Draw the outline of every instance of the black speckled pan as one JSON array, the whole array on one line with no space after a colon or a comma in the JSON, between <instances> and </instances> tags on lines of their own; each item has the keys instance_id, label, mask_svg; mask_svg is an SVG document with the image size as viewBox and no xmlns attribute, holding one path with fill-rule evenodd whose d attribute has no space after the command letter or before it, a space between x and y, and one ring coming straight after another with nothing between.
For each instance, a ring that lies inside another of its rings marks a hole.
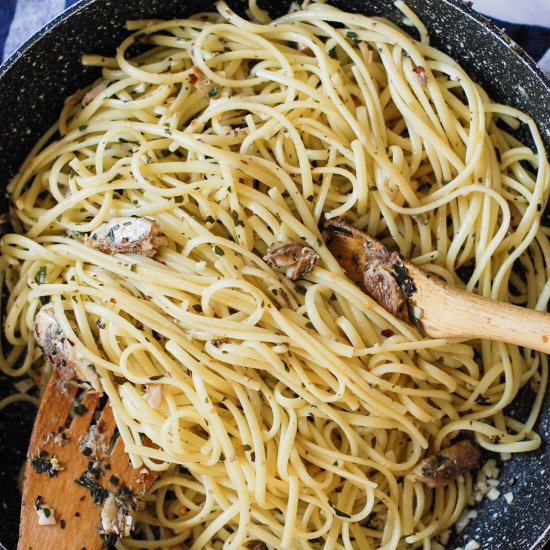
<instances>
[{"instance_id":1,"label":"black speckled pan","mask_svg":"<svg viewBox=\"0 0 550 550\"><path fill-rule=\"evenodd\" d=\"M57 117L65 97L92 81L98 74L97 70L83 68L79 62L83 52L113 54L115 45L125 36L124 22L128 19L184 17L196 12L212 9L214 2L210 0L82 0L39 32L0 68L0 186L5 186L37 139ZM538 122L547 150L550 150L550 83L527 56L483 18L461 4L450 0L406 0L429 28L433 44L451 55L483 85L494 99L518 107L529 114ZM477 518L470 523L464 532L449 543L450 550L475 538L485 550L505 550L542 549L550 534L550 392L536 428L543 439L543 445L538 451L513 458L502 466L501 484L513 491L514 501L508 506L502 497L495 502L485 501L479 506ZM34 411L30 405L20 404L11 406L0 414L0 542L9 550L16 549L20 500L17 481L31 429ZM404 19L391 0L331 0L332 4L350 11L386 16L399 24ZM511 414L521 417L525 414L532 396L526 388L511 408ZM290 4L290 0L274 0L261 4L275 14L282 14ZM11 380L0 379L0 398L13 391ZM228 0L235 9L244 8L245 0ZM2 200L2 212L8 209L8 199ZM52 550L73 550L69 540L65 548Z\"/></svg>"}]
</instances>

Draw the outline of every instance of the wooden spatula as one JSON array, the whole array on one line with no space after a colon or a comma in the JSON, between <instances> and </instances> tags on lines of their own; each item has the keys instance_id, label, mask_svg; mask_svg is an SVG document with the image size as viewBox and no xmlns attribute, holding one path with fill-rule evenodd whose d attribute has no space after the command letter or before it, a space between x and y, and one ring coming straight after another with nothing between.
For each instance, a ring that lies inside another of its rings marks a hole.
<instances>
[{"instance_id":1,"label":"wooden spatula","mask_svg":"<svg viewBox=\"0 0 550 550\"><path fill-rule=\"evenodd\" d=\"M433 277L412 263L401 258L396 252L392 252L380 242L339 218L321 220L321 227L326 231L328 247L346 272L347 276L387 310L417 326L426 336L434 338L480 338L511 343L550 354L550 315L529 309L481 297L449 285Z\"/></svg>"},{"instance_id":2,"label":"wooden spatula","mask_svg":"<svg viewBox=\"0 0 550 550\"><path fill-rule=\"evenodd\" d=\"M94 393L86 393L75 408L77 388L64 385L58 372L55 368L43 396L34 425L28 452L23 493L18 550L98 550L102 548L111 548L118 536L101 533L101 512L107 505L114 514L118 511L123 522L129 530L133 512L139 504L139 497L150 488L157 475L146 468L133 469L120 437L116 438L116 426L111 407L107 403L99 410L105 399L101 399ZM92 428L95 437L84 439ZM39 515L42 522L53 525L39 525ZM71 410L76 411L72 419Z\"/></svg>"}]
</instances>

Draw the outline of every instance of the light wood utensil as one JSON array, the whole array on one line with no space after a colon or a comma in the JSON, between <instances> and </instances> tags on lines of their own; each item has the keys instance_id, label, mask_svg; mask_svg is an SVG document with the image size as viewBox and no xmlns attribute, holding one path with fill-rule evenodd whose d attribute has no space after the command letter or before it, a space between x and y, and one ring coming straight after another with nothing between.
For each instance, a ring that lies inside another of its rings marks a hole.
<instances>
[{"instance_id":1,"label":"light wood utensil","mask_svg":"<svg viewBox=\"0 0 550 550\"><path fill-rule=\"evenodd\" d=\"M87 479L97 481L95 493L98 500L102 489L114 494L120 491L141 494L150 488L157 475L146 468L132 469L121 438L114 439L116 426L111 407L107 404L99 412L100 398L93 394L85 394L74 418L70 419L70 413L78 388L63 385L55 368L41 401L31 437L25 470L18 550L83 550L98 550L107 546L99 531L102 504L94 504L92 496L93 491L74 482L88 471ZM85 456L87 451L82 452L80 442L93 423L97 424L104 441L111 443L112 450L102 454L98 464L100 470L90 471L94 466L93 456ZM52 508L56 525L40 525L36 509L42 505ZM62 469L50 478L46 472L37 473L36 468L47 468L54 455ZM99 479L94 475L101 472Z\"/></svg>"},{"instance_id":2,"label":"light wood utensil","mask_svg":"<svg viewBox=\"0 0 550 550\"><path fill-rule=\"evenodd\" d=\"M485 298L449 285L433 277L411 262L401 258L400 263L404 270L394 274L400 280L406 272L406 284L414 283L414 289L407 298L410 304L417 313L416 324L426 336L434 338L488 339L510 343L550 354L550 314L545 313ZM322 221L322 227L328 235L327 245L345 271L349 278L365 290L363 275L367 266L366 249L389 250L383 244L339 218Z\"/></svg>"}]
</instances>

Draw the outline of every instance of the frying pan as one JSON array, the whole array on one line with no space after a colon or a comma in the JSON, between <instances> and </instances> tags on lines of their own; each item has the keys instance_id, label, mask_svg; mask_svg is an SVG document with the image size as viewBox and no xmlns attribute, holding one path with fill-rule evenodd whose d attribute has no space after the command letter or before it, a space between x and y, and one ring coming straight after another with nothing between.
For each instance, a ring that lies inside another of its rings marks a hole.
<instances>
[{"instance_id":1,"label":"frying pan","mask_svg":"<svg viewBox=\"0 0 550 550\"><path fill-rule=\"evenodd\" d=\"M81 0L35 35L0 68L0 190L4 188L37 138L57 119L65 97L94 80L98 75L98 69L83 68L80 63L81 54L87 52L113 55L115 46L127 35L124 24L127 19L185 17L197 12L213 9L214 2L210 0ZM489 93L495 100L513 105L531 115L538 123L547 151L550 151L550 82L527 56L493 25L466 6L453 0L408 0L408 4L428 27L433 45L454 57ZM536 429L543 439L542 447L535 452L519 455L501 465L501 491L513 491L514 499L508 506L503 497L493 502L486 499L477 507L478 515L460 535L455 535L447 547L452 549L474 539L486 550L541 550L550 536L550 393L548 391ZM0 544L8 550L16 549L20 503L17 480L26 451L35 411L31 405L21 403L12 405L0 413ZM410 27L403 26L403 17L391 0L330 0L331 4L348 11L385 16L410 32ZM525 387L507 412L517 418L525 418L533 399L531 388ZM261 5L273 15L280 15L288 9L291 0L272 0ZM10 380L0 378L0 398L14 391ZM242 12L247 0L229 0L230 6ZM0 213L8 210L8 198L0 191ZM520 137L529 143L529 136L520 129Z\"/></svg>"}]
</instances>

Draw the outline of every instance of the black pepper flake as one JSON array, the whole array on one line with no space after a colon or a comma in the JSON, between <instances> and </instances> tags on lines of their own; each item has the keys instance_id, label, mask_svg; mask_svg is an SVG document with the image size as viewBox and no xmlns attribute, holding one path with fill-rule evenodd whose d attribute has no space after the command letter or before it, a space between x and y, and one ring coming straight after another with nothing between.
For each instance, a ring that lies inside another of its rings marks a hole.
<instances>
[{"instance_id":1,"label":"black pepper flake","mask_svg":"<svg viewBox=\"0 0 550 550\"><path fill-rule=\"evenodd\" d=\"M211 215L207 216L205 221L208 223L214 223L215 221L215 219L211 216L209 216Z\"/></svg>"},{"instance_id":2,"label":"black pepper flake","mask_svg":"<svg viewBox=\"0 0 550 550\"><path fill-rule=\"evenodd\" d=\"M149 377L149 380L154 381L162 379L164 375L160 374L162 375L157 375Z\"/></svg>"},{"instance_id":3,"label":"black pepper flake","mask_svg":"<svg viewBox=\"0 0 550 550\"><path fill-rule=\"evenodd\" d=\"M99 535L103 541L102 548L102 550L115 550L116 548L116 544L118 540L118 536L115 534L109 534L103 533Z\"/></svg>"},{"instance_id":4,"label":"black pepper flake","mask_svg":"<svg viewBox=\"0 0 550 550\"><path fill-rule=\"evenodd\" d=\"M75 479L75 483L89 490L91 496L95 505L101 505L108 495L108 491L105 489L94 479L89 471L85 471L79 478Z\"/></svg>"},{"instance_id":5,"label":"black pepper flake","mask_svg":"<svg viewBox=\"0 0 550 550\"><path fill-rule=\"evenodd\" d=\"M61 519L60 522L60 527L61 529L65 529L66 525L66 523L64 519Z\"/></svg>"},{"instance_id":6,"label":"black pepper flake","mask_svg":"<svg viewBox=\"0 0 550 550\"><path fill-rule=\"evenodd\" d=\"M39 495L38 495L35 501L34 507L35 505L35 509L37 512L40 508L42 503L42 497Z\"/></svg>"},{"instance_id":7,"label":"black pepper flake","mask_svg":"<svg viewBox=\"0 0 550 550\"><path fill-rule=\"evenodd\" d=\"M88 413L88 408L84 405L81 403L74 407L74 413L79 416L83 416L87 411Z\"/></svg>"},{"instance_id":8,"label":"black pepper flake","mask_svg":"<svg viewBox=\"0 0 550 550\"><path fill-rule=\"evenodd\" d=\"M411 297L415 293L416 289L414 282L410 276L407 269L404 265L396 265L394 268L394 276L398 283L401 288L407 297Z\"/></svg>"},{"instance_id":9,"label":"black pepper flake","mask_svg":"<svg viewBox=\"0 0 550 550\"><path fill-rule=\"evenodd\" d=\"M193 308L195 312L200 313L203 311L202 308L203 307L199 304L196 304L191 307Z\"/></svg>"},{"instance_id":10,"label":"black pepper flake","mask_svg":"<svg viewBox=\"0 0 550 550\"><path fill-rule=\"evenodd\" d=\"M117 487L120 482L120 479L116 476L115 475L111 475L109 479L109 482Z\"/></svg>"},{"instance_id":11,"label":"black pepper flake","mask_svg":"<svg viewBox=\"0 0 550 550\"><path fill-rule=\"evenodd\" d=\"M99 467L99 462L90 461L87 465L87 471L95 477L95 479L99 479L103 476L103 472L100 466Z\"/></svg>"},{"instance_id":12,"label":"black pepper flake","mask_svg":"<svg viewBox=\"0 0 550 550\"><path fill-rule=\"evenodd\" d=\"M130 488L124 485L118 491L116 496L119 498L124 499L128 499L133 498L133 494Z\"/></svg>"},{"instance_id":13,"label":"black pepper flake","mask_svg":"<svg viewBox=\"0 0 550 550\"><path fill-rule=\"evenodd\" d=\"M97 327L101 329L103 329L107 326L106 325L103 320L99 319L96 322Z\"/></svg>"},{"instance_id":14,"label":"black pepper flake","mask_svg":"<svg viewBox=\"0 0 550 550\"><path fill-rule=\"evenodd\" d=\"M80 452L86 457L90 457L92 454L92 450L90 447L86 447Z\"/></svg>"},{"instance_id":15,"label":"black pepper flake","mask_svg":"<svg viewBox=\"0 0 550 550\"><path fill-rule=\"evenodd\" d=\"M46 458L48 453L44 451L40 451L40 455L36 455L31 458L30 464L34 471L38 474L46 473L50 477L55 477L58 473L59 470L52 464L51 460ZM53 455L52 459L57 457Z\"/></svg>"}]
</instances>

